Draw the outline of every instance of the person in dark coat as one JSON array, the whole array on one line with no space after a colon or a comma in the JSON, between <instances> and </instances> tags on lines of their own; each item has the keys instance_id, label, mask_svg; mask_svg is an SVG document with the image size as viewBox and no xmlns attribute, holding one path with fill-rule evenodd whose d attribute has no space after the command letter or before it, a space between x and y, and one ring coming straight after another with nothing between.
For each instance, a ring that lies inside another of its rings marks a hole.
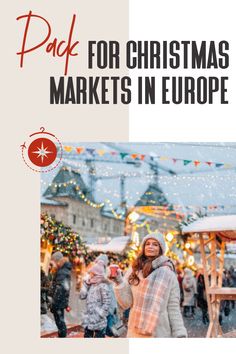
<instances>
[{"instance_id":1,"label":"person in dark coat","mask_svg":"<svg viewBox=\"0 0 236 354\"><path fill-rule=\"evenodd\" d=\"M40 277L41 283L41 315L43 314L47 314L48 306L49 304L48 293L50 285L49 279L48 278L43 269L41 267L41 273Z\"/></svg>"},{"instance_id":2,"label":"person in dark coat","mask_svg":"<svg viewBox=\"0 0 236 354\"><path fill-rule=\"evenodd\" d=\"M202 313L202 320L204 324L207 324L209 322L208 313L208 307L207 302L205 284L204 277L201 273L198 277L197 282L197 304L200 309L201 309Z\"/></svg>"},{"instance_id":3,"label":"person in dark coat","mask_svg":"<svg viewBox=\"0 0 236 354\"><path fill-rule=\"evenodd\" d=\"M57 251L52 255L51 260L54 264L56 268L56 271L53 278L50 294L52 298L51 307L51 312L53 313L54 317L58 330L58 337L67 337L67 328L65 323L64 314L64 310L68 307L69 303L69 298L71 282L71 274L72 266L67 257L64 257L61 252Z\"/></svg>"},{"instance_id":4,"label":"person in dark coat","mask_svg":"<svg viewBox=\"0 0 236 354\"><path fill-rule=\"evenodd\" d=\"M232 265L229 270L231 282L230 280L230 286L232 287L236 287L236 267L235 269ZM232 308L233 310L235 307L235 300L231 300Z\"/></svg>"}]
</instances>

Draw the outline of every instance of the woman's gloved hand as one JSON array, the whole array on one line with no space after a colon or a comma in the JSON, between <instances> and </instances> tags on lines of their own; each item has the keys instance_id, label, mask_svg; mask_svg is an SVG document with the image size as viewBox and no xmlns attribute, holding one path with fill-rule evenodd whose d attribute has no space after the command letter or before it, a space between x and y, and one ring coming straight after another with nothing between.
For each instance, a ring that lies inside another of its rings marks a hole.
<instances>
[{"instance_id":1,"label":"woman's gloved hand","mask_svg":"<svg viewBox=\"0 0 236 354\"><path fill-rule=\"evenodd\" d=\"M83 278L83 283L85 286L89 286L90 284L89 279L90 281L90 277L88 273L87 272Z\"/></svg>"},{"instance_id":2,"label":"woman's gloved hand","mask_svg":"<svg viewBox=\"0 0 236 354\"><path fill-rule=\"evenodd\" d=\"M118 268L115 275L111 276L111 272L109 268L108 270L108 274L107 274L109 279L115 283L117 285L121 284L123 282L123 278L121 270Z\"/></svg>"}]
</instances>

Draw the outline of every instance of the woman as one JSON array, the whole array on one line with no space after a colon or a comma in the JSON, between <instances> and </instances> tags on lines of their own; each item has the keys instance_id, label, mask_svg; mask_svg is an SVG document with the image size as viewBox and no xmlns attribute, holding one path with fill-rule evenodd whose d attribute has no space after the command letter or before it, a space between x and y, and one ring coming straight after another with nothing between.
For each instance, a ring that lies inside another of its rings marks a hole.
<instances>
[{"instance_id":1,"label":"woman","mask_svg":"<svg viewBox=\"0 0 236 354\"><path fill-rule=\"evenodd\" d=\"M184 273L185 273L182 284L183 288L183 295L184 301L183 299L184 315L186 317L191 316L193 319L193 317L195 313L195 298L197 294L196 283L195 278L194 278L191 270L187 268L185 268ZM191 309L191 313L190 315L190 311Z\"/></svg>"},{"instance_id":2,"label":"woman","mask_svg":"<svg viewBox=\"0 0 236 354\"><path fill-rule=\"evenodd\" d=\"M79 295L82 300L86 299L86 309L83 315L83 322L82 324L85 329L84 336L86 338L104 338L105 336L107 324L107 319L111 303L111 294L108 281L105 276L104 262L98 261L89 271L89 278L84 281Z\"/></svg>"},{"instance_id":3,"label":"woman","mask_svg":"<svg viewBox=\"0 0 236 354\"><path fill-rule=\"evenodd\" d=\"M41 315L43 314L47 314L48 306L49 304L48 293L50 285L50 284L49 280L43 269L41 267Z\"/></svg>"},{"instance_id":4,"label":"woman","mask_svg":"<svg viewBox=\"0 0 236 354\"><path fill-rule=\"evenodd\" d=\"M159 233L152 233L145 237L141 245L141 252L133 264L131 270L126 273L125 280L122 276L119 270L114 280L116 284L114 290L119 304L124 310L130 308L127 337L133 338L138 337L186 337L187 333L184 325L180 310L180 294L179 287L173 264L170 259L165 256L166 247L163 235Z\"/></svg>"}]
</instances>

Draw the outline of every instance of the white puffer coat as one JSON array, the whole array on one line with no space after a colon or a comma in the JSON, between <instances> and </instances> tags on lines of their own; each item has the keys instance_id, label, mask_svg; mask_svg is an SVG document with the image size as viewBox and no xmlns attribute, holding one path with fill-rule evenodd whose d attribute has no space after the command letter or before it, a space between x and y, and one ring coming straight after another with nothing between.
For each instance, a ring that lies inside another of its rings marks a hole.
<instances>
[{"instance_id":1,"label":"white puffer coat","mask_svg":"<svg viewBox=\"0 0 236 354\"><path fill-rule=\"evenodd\" d=\"M111 292L110 287L108 282L105 280L99 283L89 285L85 282L84 282L79 295L82 300L86 299L86 309L82 316L82 323L83 327L92 330L101 330L107 327L107 316L108 316L111 304Z\"/></svg>"}]
</instances>

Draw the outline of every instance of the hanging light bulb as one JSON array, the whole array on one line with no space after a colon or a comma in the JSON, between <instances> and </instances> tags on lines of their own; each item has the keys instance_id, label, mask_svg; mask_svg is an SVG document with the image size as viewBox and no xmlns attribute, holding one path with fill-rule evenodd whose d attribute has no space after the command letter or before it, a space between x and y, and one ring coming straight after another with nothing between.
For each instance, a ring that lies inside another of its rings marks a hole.
<instances>
[{"instance_id":1,"label":"hanging light bulb","mask_svg":"<svg viewBox=\"0 0 236 354\"><path fill-rule=\"evenodd\" d=\"M193 255L192 255L188 257L188 265L191 266L194 264L195 260Z\"/></svg>"},{"instance_id":2,"label":"hanging light bulb","mask_svg":"<svg viewBox=\"0 0 236 354\"><path fill-rule=\"evenodd\" d=\"M188 241L186 244L185 242L185 248L188 249L192 246L191 245Z\"/></svg>"},{"instance_id":3,"label":"hanging light bulb","mask_svg":"<svg viewBox=\"0 0 236 354\"><path fill-rule=\"evenodd\" d=\"M130 213L128 217L132 223L136 222L138 219L140 215L136 212L134 211Z\"/></svg>"},{"instance_id":4,"label":"hanging light bulb","mask_svg":"<svg viewBox=\"0 0 236 354\"><path fill-rule=\"evenodd\" d=\"M169 242L171 242L172 241L174 237L172 233L170 231L166 236L166 240Z\"/></svg>"}]
</instances>

